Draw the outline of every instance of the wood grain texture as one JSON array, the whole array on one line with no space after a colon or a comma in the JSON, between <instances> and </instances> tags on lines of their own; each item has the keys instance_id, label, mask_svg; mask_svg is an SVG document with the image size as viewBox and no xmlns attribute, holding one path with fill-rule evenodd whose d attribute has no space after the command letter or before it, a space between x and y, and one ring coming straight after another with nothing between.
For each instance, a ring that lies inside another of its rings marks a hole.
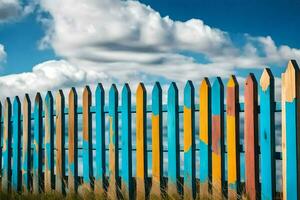
<instances>
[{"instance_id":1,"label":"wood grain texture","mask_svg":"<svg viewBox=\"0 0 300 200\"><path fill-rule=\"evenodd\" d=\"M78 186L78 116L77 111L78 105L78 99L76 90L73 86L69 93L69 97L68 99L69 103L68 126L68 187L69 193L73 193L77 192Z\"/></svg>"},{"instance_id":2,"label":"wood grain texture","mask_svg":"<svg viewBox=\"0 0 300 200\"><path fill-rule=\"evenodd\" d=\"M227 84L227 94L226 103L227 109L226 116L227 150L227 166L228 188L228 199L237 199L240 185L240 167L239 136L239 86L235 76L231 75L229 80Z\"/></svg>"},{"instance_id":3,"label":"wood grain texture","mask_svg":"<svg viewBox=\"0 0 300 200\"><path fill-rule=\"evenodd\" d=\"M31 190L30 185L30 180L31 160L31 103L30 98L28 94L25 94L25 96L23 102L23 134L22 153L22 170L21 168L22 174L22 188L24 192L28 192Z\"/></svg>"},{"instance_id":4,"label":"wood grain texture","mask_svg":"<svg viewBox=\"0 0 300 200\"><path fill-rule=\"evenodd\" d=\"M257 199L259 193L258 190L259 179L258 150L258 107L257 86L257 82L254 75L250 74L247 78L245 84L245 122L244 126L245 158L245 169L246 179L245 184L246 192L249 198L249 199L253 200Z\"/></svg>"},{"instance_id":5,"label":"wood grain texture","mask_svg":"<svg viewBox=\"0 0 300 200\"><path fill-rule=\"evenodd\" d=\"M147 194L147 176L148 178L147 169L147 140L146 133L147 135L146 126L146 90L143 83L140 83L137 88L136 95L136 185L137 199L142 199L146 198Z\"/></svg>"},{"instance_id":6,"label":"wood grain texture","mask_svg":"<svg viewBox=\"0 0 300 200\"><path fill-rule=\"evenodd\" d=\"M65 116L64 112L65 106L65 102L64 95L62 90L59 90L56 95L56 150L57 148L56 155L56 176L55 180L56 180L55 184L55 188L56 192L61 193L65 193L65 182L64 178L65 174Z\"/></svg>"},{"instance_id":7,"label":"wood grain texture","mask_svg":"<svg viewBox=\"0 0 300 200\"><path fill-rule=\"evenodd\" d=\"M12 139L11 126L11 107L11 102L9 98L6 98L5 101L4 116L4 120L3 139L3 161L2 176L2 180L1 178L2 184L1 183L2 189L2 191L6 191L5 192L9 191L11 180L10 172L11 170L11 159L12 155L11 150Z\"/></svg>"},{"instance_id":8,"label":"wood grain texture","mask_svg":"<svg viewBox=\"0 0 300 200\"><path fill-rule=\"evenodd\" d=\"M52 93L49 90L46 95L44 104L45 116L45 136L44 140L45 148L45 164L44 183L44 189L46 193L51 192L55 185L54 180L54 128L53 99Z\"/></svg>"},{"instance_id":9,"label":"wood grain texture","mask_svg":"<svg viewBox=\"0 0 300 200\"><path fill-rule=\"evenodd\" d=\"M260 88L259 92L260 100L260 139L261 161L261 199L274 199L275 197L276 181L275 183L276 177L275 169L276 171L275 162L275 112L274 89L274 78L271 70L267 68L266 70L265 68L260 79Z\"/></svg>"}]
</instances>

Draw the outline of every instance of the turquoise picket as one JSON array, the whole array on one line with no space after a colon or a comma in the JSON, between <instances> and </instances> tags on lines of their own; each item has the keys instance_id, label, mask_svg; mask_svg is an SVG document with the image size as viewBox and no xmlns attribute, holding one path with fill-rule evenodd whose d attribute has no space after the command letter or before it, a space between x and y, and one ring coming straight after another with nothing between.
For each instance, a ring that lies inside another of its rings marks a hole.
<instances>
[{"instance_id":1,"label":"turquoise picket","mask_svg":"<svg viewBox=\"0 0 300 200\"><path fill-rule=\"evenodd\" d=\"M127 83L123 86L122 93L122 128L121 132L122 146L122 172L121 176L122 180L122 190L125 196L123 197L126 199L132 199L133 197L132 168L132 128L131 124L132 120L131 113L131 91L129 86Z\"/></svg>"},{"instance_id":2,"label":"turquoise picket","mask_svg":"<svg viewBox=\"0 0 300 200\"><path fill-rule=\"evenodd\" d=\"M275 199L275 191L276 187L275 180L275 145L275 130L274 126L275 122L275 116L274 87L274 78L270 69L265 69L261 77L260 82L259 92L260 100L260 145L261 157L260 161L261 161L260 165L261 173L260 171L261 177L261 200Z\"/></svg>"},{"instance_id":3,"label":"turquoise picket","mask_svg":"<svg viewBox=\"0 0 300 200\"><path fill-rule=\"evenodd\" d=\"M30 185L31 157L31 102L28 94L25 94L25 96L23 102L23 136L22 155L22 186L23 190L27 192L30 191Z\"/></svg>"},{"instance_id":4,"label":"turquoise picket","mask_svg":"<svg viewBox=\"0 0 300 200\"><path fill-rule=\"evenodd\" d=\"M0 121L0 172L1 178L3 174L2 171L3 167L2 166L2 161L3 155L2 153L3 149L2 151L3 145L2 141L3 139L3 130L2 128L4 123L1 123ZM0 101L0 117L1 121L3 119L2 116L3 118L2 111L2 104Z\"/></svg>"},{"instance_id":5,"label":"turquoise picket","mask_svg":"<svg viewBox=\"0 0 300 200\"><path fill-rule=\"evenodd\" d=\"M184 122L184 198L187 199L191 199L191 198L195 199L196 195L195 171L195 124L194 113L195 109L194 100L195 95L194 92L194 87L192 81L188 81L185 86L184 91L184 113L183 118Z\"/></svg>"},{"instance_id":6,"label":"turquoise picket","mask_svg":"<svg viewBox=\"0 0 300 200\"><path fill-rule=\"evenodd\" d=\"M52 94L49 90L46 95L44 104L45 116L45 137L44 141L45 149L45 165L44 182L44 186L45 192L51 192L54 187L54 133L53 102L53 98Z\"/></svg>"},{"instance_id":7,"label":"turquoise picket","mask_svg":"<svg viewBox=\"0 0 300 200\"><path fill-rule=\"evenodd\" d=\"M21 104L18 96L17 95L14 99L13 104L13 152L12 158L13 156L12 176L12 189L15 191L20 191L21 181L20 171L21 167L21 119L20 121L21 115Z\"/></svg>"},{"instance_id":8,"label":"turquoise picket","mask_svg":"<svg viewBox=\"0 0 300 200\"><path fill-rule=\"evenodd\" d=\"M42 99L40 93L37 93L35 98L34 111L34 128L33 149L33 193L38 193L42 190L41 186L42 180L42 132L43 128L42 119Z\"/></svg>"},{"instance_id":9,"label":"turquoise picket","mask_svg":"<svg viewBox=\"0 0 300 200\"><path fill-rule=\"evenodd\" d=\"M109 186L110 196L113 200L117 196L116 192L118 187L118 180L117 180L119 176L119 163L118 148L119 150L118 141L118 91L115 84L113 84L110 89L109 92L109 145L109 178L110 176L109 182Z\"/></svg>"},{"instance_id":10,"label":"turquoise picket","mask_svg":"<svg viewBox=\"0 0 300 200\"><path fill-rule=\"evenodd\" d=\"M12 141L11 130L11 123L10 125L11 119L11 102L9 98L6 98L5 102L4 119L3 141L3 160L2 179L2 191L7 191L9 190L9 186L11 182L10 172L11 170L11 145Z\"/></svg>"},{"instance_id":11,"label":"turquoise picket","mask_svg":"<svg viewBox=\"0 0 300 200\"><path fill-rule=\"evenodd\" d=\"M84 88L83 95L83 109L82 113L83 117L82 116L83 124L83 130L82 134L83 138L82 149L82 155L83 175L83 187L89 190L94 188L93 187L93 179L92 181L93 173L93 166L92 145L92 124L90 108L92 103L91 96L91 91L88 85Z\"/></svg>"},{"instance_id":12,"label":"turquoise picket","mask_svg":"<svg viewBox=\"0 0 300 200\"><path fill-rule=\"evenodd\" d=\"M99 83L96 88L95 94L96 116L96 158L95 185L95 191L99 192L103 192L104 190L105 173L106 169L105 162L105 119L104 112L105 96L105 92L103 88L102 84Z\"/></svg>"},{"instance_id":13,"label":"turquoise picket","mask_svg":"<svg viewBox=\"0 0 300 200\"><path fill-rule=\"evenodd\" d=\"M179 150L180 152L179 145L179 115L178 96L178 90L176 85L173 81L168 89L167 110L167 121L168 127L167 125L168 137L168 189L169 193L173 196L178 194L180 173L180 163Z\"/></svg>"}]
</instances>

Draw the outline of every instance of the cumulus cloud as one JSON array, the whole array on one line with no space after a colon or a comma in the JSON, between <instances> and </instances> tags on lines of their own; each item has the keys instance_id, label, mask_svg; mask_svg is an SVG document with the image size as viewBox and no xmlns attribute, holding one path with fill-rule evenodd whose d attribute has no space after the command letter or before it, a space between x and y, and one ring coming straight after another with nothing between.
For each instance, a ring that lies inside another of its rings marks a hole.
<instances>
[{"instance_id":1,"label":"cumulus cloud","mask_svg":"<svg viewBox=\"0 0 300 200\"><path fill-rule=\"evenodd\" d=\"M33 12L37 4L37 2L36 0L32 0L30 1L26 4L23 3L19 0L0 0L0 23L7 22L21 18Z\"/></svg>"},{"instance_id":2,"label":"cumulus cloud","mask_svg":"<svg viewBox=\"0 0 300 200\"><path fill-rule=\"evenodd\" d=\"M4 46L1 44L0 45L0 68L2 63L3 64L5 62L7 54L6 54Z\"/></svg>"}]
</instances>

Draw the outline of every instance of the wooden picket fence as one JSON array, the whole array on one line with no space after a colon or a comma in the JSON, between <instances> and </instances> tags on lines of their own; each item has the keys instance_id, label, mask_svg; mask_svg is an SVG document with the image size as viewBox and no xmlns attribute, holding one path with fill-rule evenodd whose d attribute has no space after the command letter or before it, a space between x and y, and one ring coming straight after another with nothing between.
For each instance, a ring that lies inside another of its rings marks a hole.
<instances>
[{"instance_id":1,"label":"wooden picket fence","mask_svg":"<svg viewBox=\"0 0 300 200\"><path fill-rule=\"evenodd\" d=\"M95 90L95 104L92 106L92 95L88 86L84 88L82 106L78 106L77 94L75 88L70 89L67 107L62 89L56 95L55 106L51 92L47 93L44 102L38 92L35 98L32 114L30 96L25 95L22 108L19 98L15 97L12 106L9 97L5 101L0 138L3 145L0 152L1 180L2 191L20 191L37 193L54 191L64 194L78 192L80 188L86 188L97 193L107 193L112 200L121 196L126 199L143 199L149 195L162 195L167 194L174 197L195 198L199 195L211 195L218 197L224 196L230 199L237 199L243 189L250 199L275 199L277 195L275 188L279 181L282 181L282 199L300 199L300 173L300 126L300 90L299 68L293 59L288 64L286 72L282 74L282 102L274 102L274 77L269 69L263 70L259 85L252 73L246 78L244 90L244 103L239 103L239 86L235 77L231 76L227 84L225 106L224 88L221 78L216 78L211 85L206 77L199 86L199 104L195 104L195 90L192 82L188 81L184 89L183 106L178 104L178 90L175 83L171 83L167 96L167 105L162 105L162 90L159 83L155 83L152 93L152 105L147 105L146 89L141 82L136 90L136 106L131 105L131 92L128 84L124 85L121 95L121 105L119 106L119 97L116 85L112 85L109 91L108 105L105 105L105 91L100 83ZM281 112L282 138L282 152L275 152L275 112ZM147 148L147 113L151 113L152 135L151 151ZM167 149L163 149L163 112L167 113ZM276 160L282 160L282 180L276 179ZM136 113L136 141L132 141L132 113ZM240 133L240 112L244 112L244 131ZM183 114L183 142L180 138L180 114ZM108 114L109 121L109 136L105 134L105 118ZM152 155L152 169L148 169L148 150ZM82 131L78 127L78 115L82 115ZM200 165L196 163L196 150L200 156ZM245 164L241 166L240 155L244 154ZM79 162L78 154L79 148L82 152L82 162ZM245 177L241 177L241 167L245 167ZM184 151L183 164L180 160L180 151ZM82 165L82 177L78 175L79 165ZM92 127L93 115L95 115L95 132ZM199 121L195 121L195 112L199 112ZM199 133L195 131L195 123L199 123ZM167 168L167 177L163 176L163 167ZM78 140L82 135L82 146L79 147ZM184 167L183 174L179 170L182 163ZM136 160L132 156L132 151L136 151ZM106 154L107 149L109 154L107 163ZM109 145L106 141L105 137L109 137ZM167 158L162 156L167 150ZM133 164L137 170L133 174ZM119 128L119 115L122 124ZM119 164L119 151L122 155ZM96 139L93 146L93 134ZM196 178L196 169L200 175ZM242 133L244 140L240 142ZM106 164L110 166L106 172ZM150 180L148 172L152 172ZM196 149L196 139L199 145ZM179 146L183 143L183 150Z\"/></svg>"}]
</instances>

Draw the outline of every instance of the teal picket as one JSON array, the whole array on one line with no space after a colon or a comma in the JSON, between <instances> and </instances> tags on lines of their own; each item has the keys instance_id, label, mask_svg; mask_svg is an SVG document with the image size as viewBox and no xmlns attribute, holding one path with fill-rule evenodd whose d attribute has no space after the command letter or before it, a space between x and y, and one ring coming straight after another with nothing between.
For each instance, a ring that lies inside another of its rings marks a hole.
<instances>
[{"instance_id":1,"label":"teal picket","mask_svg":"<svg viewBox=\"0 0 300 200\"><path fill-rule=\"evenodd\" d=\"M17 95L14 99L13 104L13 149L12 154L13 152L12 158L13 156L12 176L12 189L15 191L19 191L21 186L21 178L20 174L21 164L21 119L20 121L21 115L21 104L18 96Z\"/></svg>"},{"instance_id":2,"label":"teal picket","mask_svg":"<svg viewBox=\"0 0 300 200\"><path fill-rule=\"evenodd\" d=\"M91 114L90 110L92 102L91 97L91 91L88 85L84 88L83 95L83 109L82 113L83 117L82 116L83 124L83 130L82 134L83 138L82 149L82 155L83 175L83 187L89 190L94 188L93 187L93 179L92 181L93 173L93 166L92 145L92 125Z\"/></svg>"},{"instance_id":3,"label":"teal picket","mask_svg":"<svg viewBox=\"0 0 300 200\"><path fill-rule=\"evenodd\" d=\"M11 102L9 98L6 98L5 102L4 119L3 141L3 160L2 179L2 191L8 191L10 186L11 180L10 174L11 168L11 145L12 141L11 130Z\"/></svg>"},{"instance_id":4,"label":"teal picket","mask_svg":"<svg viewBox=\"0 0 300 200\"><path fill-rule=\"evenodd\" d=\"M96 117L96 158L95 185L95 191L99 192L103 192L105 184L105 173L106 169L105 162L105 119L104 112L105 96L105 92L103 88L102 84L98 83L95 93Z\"/></svg>"},{"instance_id":5,"label":"teal picket","mask_svg":"<svg viewBox=\"0 0 300 200\"><path fill-rule=\"evenodd\" d=\"M31 161L31 113L31 103L30 98L28 94L25 94L25 96L23 102L23 135L22 154L22 187L25 192L31 191L30 190L30 181Z\"/></svg>"},{"instance_id":6,"label":"teal picket","mask_svg":"<svg viewBox=\"0 0 300 200\"><path fill-rule=\"evenodd\" d=\"M259 92L260 100L260 139L261 161L260 165L261 173L260 171L261 177L261 200L275 199L275 191L276 187L275 180L275 169L276 171L275 164L275 126L274 128L275 120L275 113L274 90L274 78L270 69L265 69L261 77L260 82Z\"/></svg>"},{"instance_id":7,"label":"teal picket","mask_svg":"<svg viewBox=\"0 0 300 200\"><path fill-rule=\"evenodd\" d=\"M37 93L35 98L34 111L34 128L33 149L33 193L38 193L42 190L41 186L42 180L42 132L43 128L42 119L42 99L40 93Z\"/></svg>"},{"instance_id":8,"label":"teal picket","mask_svg":"<svg viewBox=\"0 0 300 200\"><path fill-rule=\"evenodd\" d=\"M45 150L45 163L44 182L44 186L45 192L51 192L54 187L54 133L53 104L53 98L52 94L49 90L46 95L44 104L45 116L45 136L44 140Z\"/></svg>"},{"instance_id":9,"label":"teal picket","mask_svg":"<svg viewBox=\"0 0 300 200\"><path fill-rule=\"evenodd\" d=\"M178 90L176 84L172 82L168 90L167 121L168 127L167 125L168 137L168 191L170 195L174 196L178 194L178 190L180 186L179 177L180 179L180 163L179 150L180 152L179 145L179 115L178 96Z\"/></svg>"},{"instance_id":10,"label":"teal picket","mask_svg":"<svg viewBox=\"0 0 300 200\"><path fill-rule=\"evenodd\" d=\"M191 198L195 199L196 195L195 171L195 125L194 112L195 108L194 101L195 96L194 91L194 87L192 81L188 81L185 86L184 91L184 116L183 114L184 126L184 195L185 199L191 199Z\"/></svg>"},{"instance_id":11,"label":"teal picket","mask_svg":"<svg viewBox=\"0 0 300 200\"><path fill-rule=\"evenodd\" d=\"M132 128L131 121L132 123L131 110L131 91L129 86L127 83L123 86L122 93L122 128L121 132L122 146L122 172L121 176L122 180L122 189L124 196L125 199L132 199L133 197L133 192L132 171Z\"/></svg>"}]
</instances>

